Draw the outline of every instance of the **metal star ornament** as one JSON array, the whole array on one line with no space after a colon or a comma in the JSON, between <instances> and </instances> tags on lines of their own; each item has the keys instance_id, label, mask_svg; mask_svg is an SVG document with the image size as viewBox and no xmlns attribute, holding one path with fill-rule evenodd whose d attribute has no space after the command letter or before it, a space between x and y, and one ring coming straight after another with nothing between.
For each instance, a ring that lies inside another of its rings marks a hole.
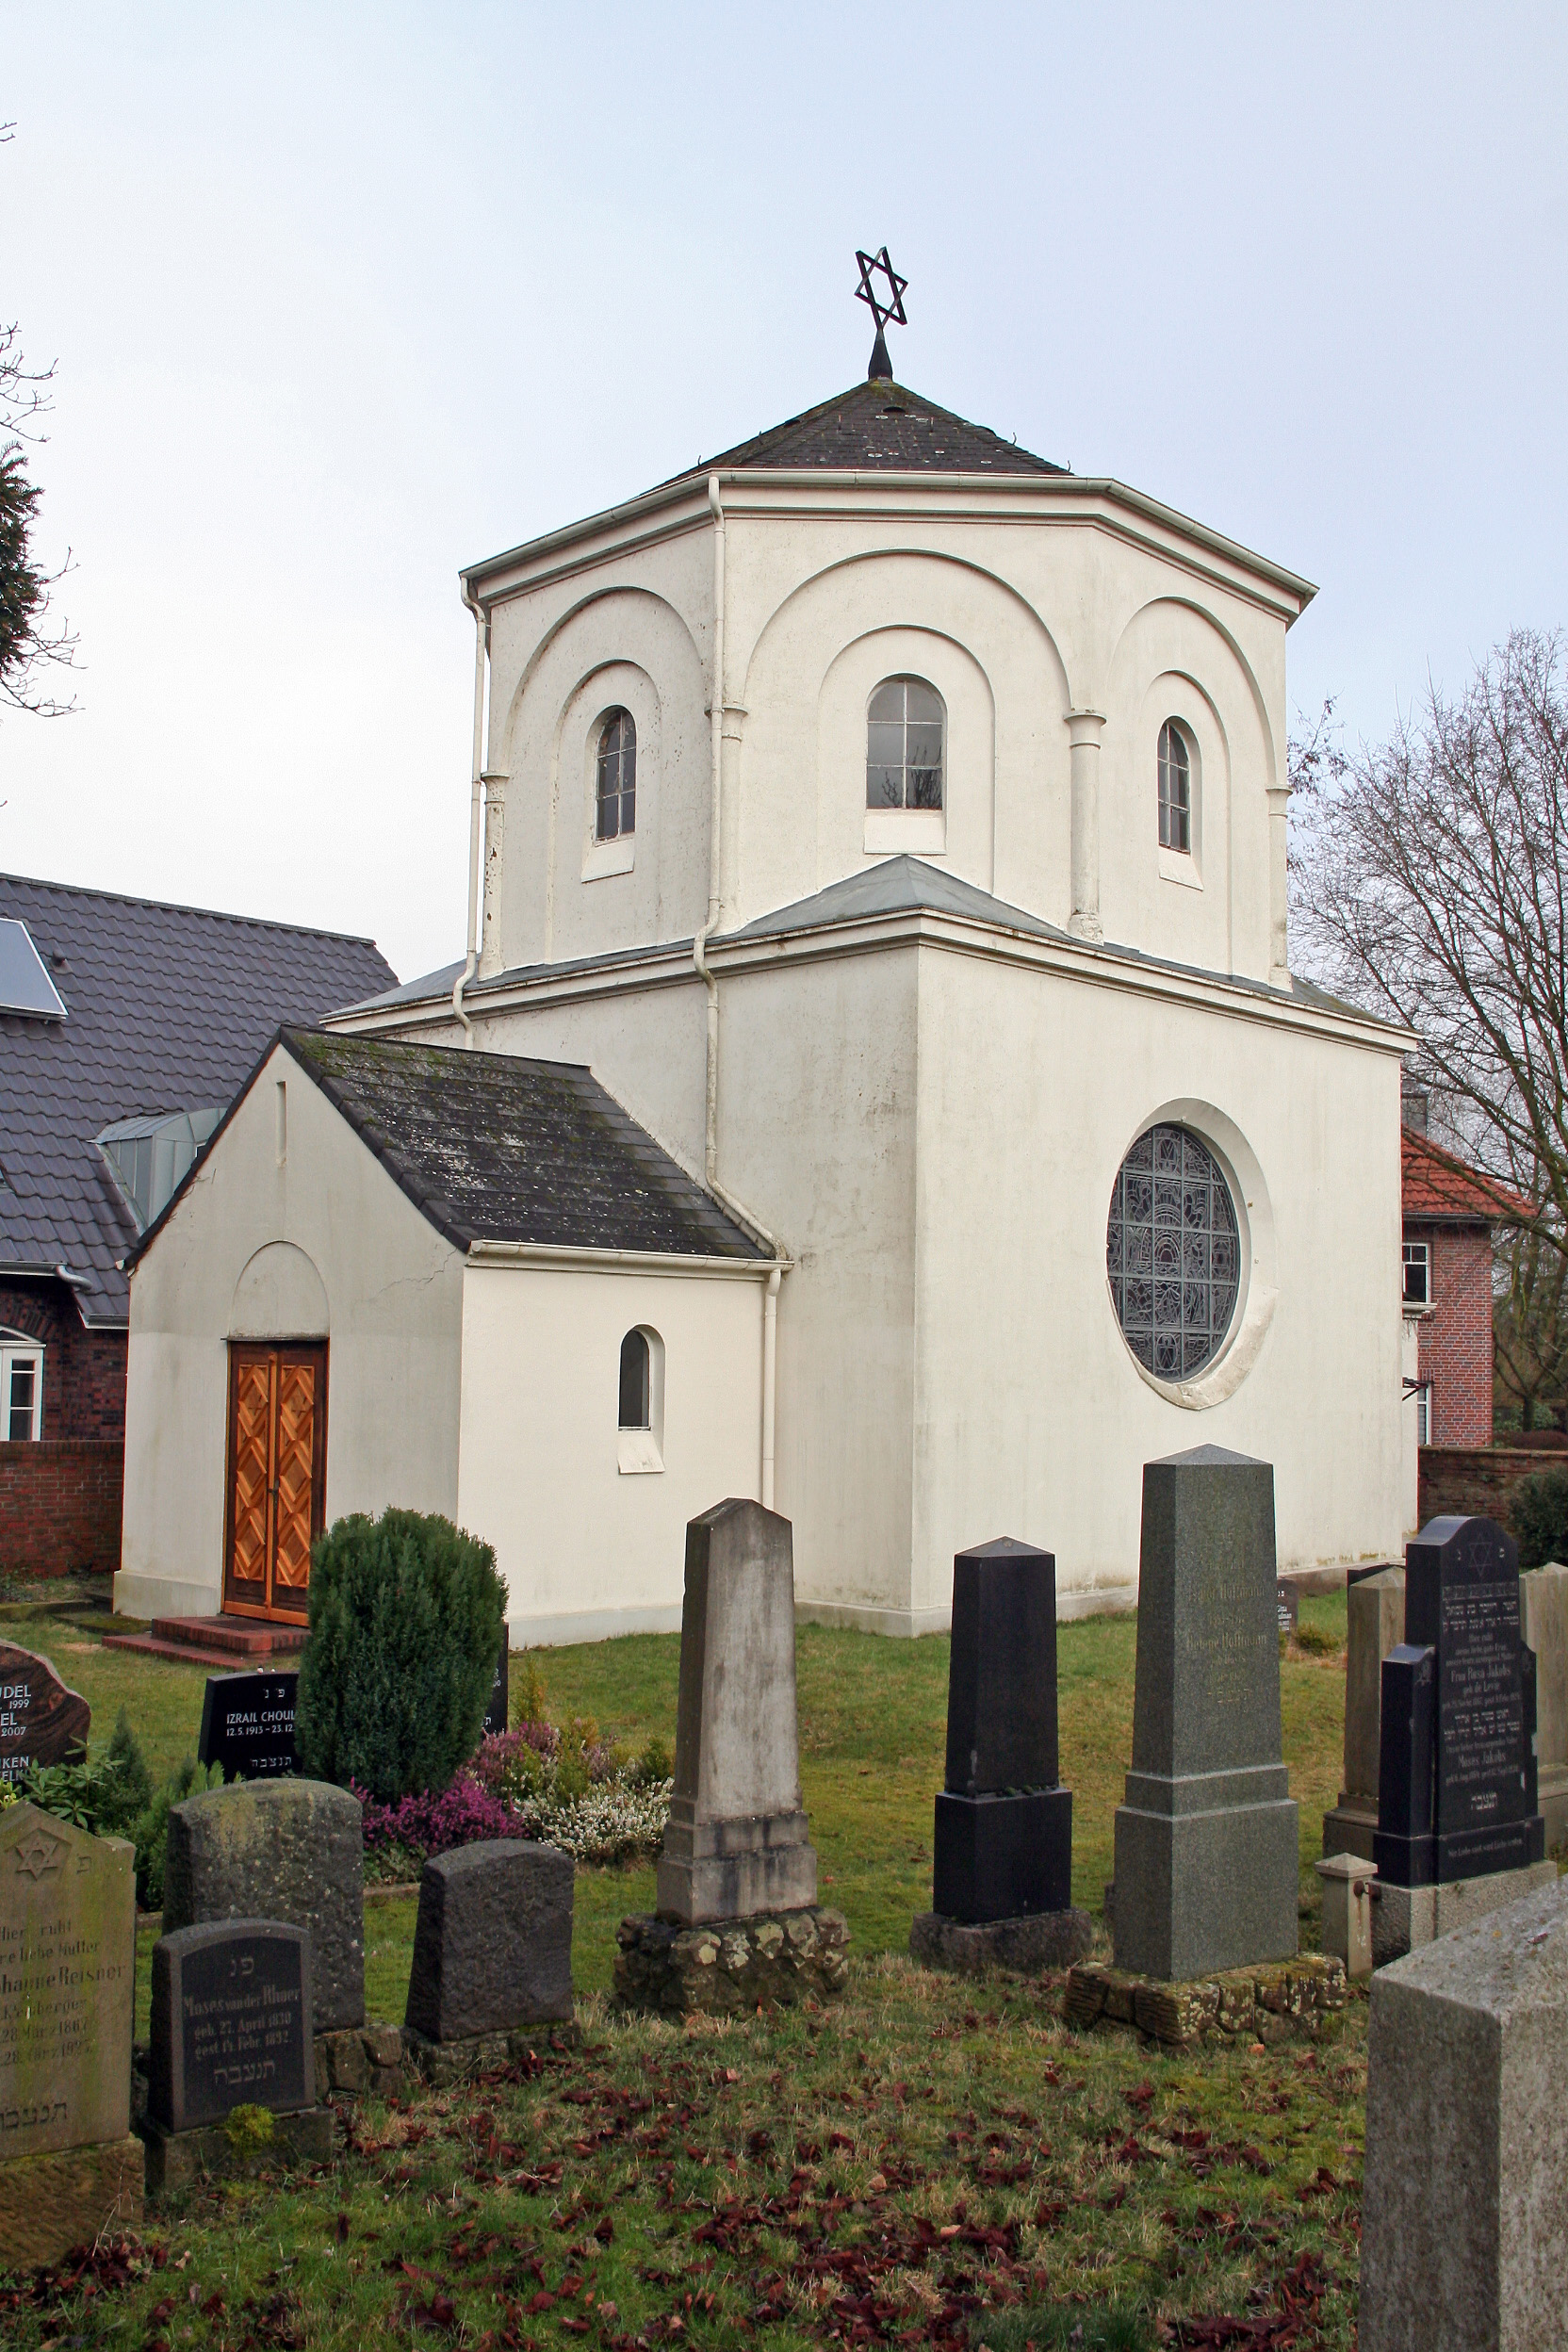
<instances>
[{"instance_id":1,"label":"metal star ornament","mask_svg":"<svg viewBox=\"0 0 1568 2352\"><path fill-rule=\"evenodd\" d=\"M857 256L861 281L855 297L868 303L873 312L877 329L867 380L893 377L883 330L887 323L907 324L902 298L908 281L894 271L886 245L874 255L857 250ZM874 281L878 272L885 282L890 300L883 300Z\"/></svg>"}]
</instances>

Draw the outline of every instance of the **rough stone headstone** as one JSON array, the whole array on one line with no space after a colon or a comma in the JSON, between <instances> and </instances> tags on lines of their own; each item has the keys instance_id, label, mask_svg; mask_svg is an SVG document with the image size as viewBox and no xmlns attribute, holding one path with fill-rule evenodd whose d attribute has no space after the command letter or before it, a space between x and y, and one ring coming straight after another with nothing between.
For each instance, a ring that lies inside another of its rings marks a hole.
<instances>
[{"instance_id":1,"label":"rough stone headstone","mask_svg":"<svg viewBox=\"0 0 1568 2352\"><path fill-rule=\"evenodd\" d=\"M1553 1853L1568 1842L1568 1566L1554 1562L1520 1576L1523 1639L1536 1658L1538 1808L1544 1821L1546 1850Z\"/></svg>"},{"instance_id":2,"label":"rough stone headstone","mask_svg":"<svg viewBox=\"0 0 1568 2352\"><path fill-rule=\"evenodd\" d=\"M509 1703L509 1671L510 1644L508 1632L503 1628L500 1646L482 1727L486 1735L504 1733L508 1727Z\"/></svg>"},{"instance_id":3,"label":"rough stone headstone","mask_svg":"<svg viewBox=\"0 0 1568 2352\"><path fill-rule=\"evenodd\" d=\"M1379 1971L1371 1987L1359 2318L1361 2352L1527 2352L1564 2342L1565 2280L1568 2277L1568 1895L1555 1884Z\"/></svg>"},{"instance_id":4,"label":"rough stone headstone","mask_svg":"<svg viewBox=\"0 0 1568 2352\"><path fill-rule=\"evenodd\" d=\"M288 1777L235 1784L188 1799L170 1809L163 1921L166 1933L220 1920L275 1919L310 1932L315 2032L321 2034L364 2024L363 1845L360 1804L350 1792L318 1781Z\"/></svg>"},{"instance_id":5,"label":"rough stone headstone","mask_svg":"<svg viewBox=\"0 0 1568 2352\"><path fill-rule=\"evenodd\" d=\"M52 2261L105 2226L136 2226L140 2219L143 2174L140 2144L129 2136L135 1949L134 1850L122 1839L98 1838L22 1801L0 1813L0 2261L14 2268Z\"/></svg>"},{"instance_id":6,"label":"rough stone headstone","mask_svg":"<svg viewBox=\"0 0 1568 2352\"><path fill-rule=\"evenodd\" d=\"M169 2132L180 2132L220 2120L242 2102L286 2113L315 2105L309 1933L279 1920L238 1919L181 1930L159 1939L153 1949L148 2112Z\"/></svg>"},{"instance_id":7,"label":"rough stone headstone","mask_svg":"<svg viewBox=\"0 0 1568 2352\"><path fill-rule=\"evenodd\" d=\"M1348 1853L1371 1860L1379 1809L1381 1665L1391 1650L1404 1639L1404 1568L1391 1565L1351 1580L1347 1591L1348 1635L1343 1779L1336 1807L1323 1818L1323 1854Z\"/></svg>"},{"instance_id":8,"label":"rough stone headstone","mask_svg":"<svg viewBox=\"0 0 1568 2352\"><path fill-rule=\"evenodd\" d=\"M65 1687L48 1658L8 1643L0 1643L0 1780L19 1781L33 1765L45 1766L78 1760L85 1753L91 1714L89 1703L78 1693Z\"/></svg>"},{"instance_id":9,"label":"rough stone headstone","mask_svg":"<svg viewBox=\"0 0 1568 2352\"><path fill-rule=\"evenodd\" d=\"M571 1956L574 1868L570 1855L547 1845L513 1839L478 1842L428 1859L422 1873L406 2015L406 2026L431 2042L447 2043L572 2017Z\"/></svg>"},{"instance_id":10,"label":"rough stone headstone","mask_svg":"<svg viewBox=\"0 0 1568 2352\"><path fill-rule=\"evenodd\" d=\"M1217 1447L1205 1446L1145 1465L1132 1768L1115 1821L1115 1947L1117 1968L1168 1980L1186 1980L1296 1954L1298 1940L1298 1815L1282 1763L1272 1467Z\"/></svg>"},{"instance_id":11,"label":"rough stone headstone","mask_svg":"<svg viewBox=\"0 0 1568 2352\"><path fill-rule=\"evenodd\" d=\"M911 1929L910 1951L926 1964L972 1969L989 1960L1001 1966L1066 1966L1086 1953L1093 1936L1086 1916L1070 1908L1071 1793L1059 1786L1054 1556L1008 1538L956 1555L955 1564L944 1789L935 1799L933 1910L918 1916Z\"/></svg>"},{"instance_id":12,"label":"rough stone headstone","mask_svg":"<svg viewBox=\"0 0 1568 2352\"><path fill-rule=\"evenodd\" d=\"M792 1528L789 1521L750 1501L728 1499L688 1525L673 1801L657 1878L658 1910L687 1925L810 1907L816 1898L816 1859L800 1797L796 1701Z\"/></svg>"},{"instance_id":13,"label":"rough stone headstone","mask_svg":"<svg viewBox=\"0 0 1568 2352\"><path fill-rule=\"evenodd\" d=\"M207 1678L197 1757L204 1766L220 1765L226 1783L237 1778L258 1779L294 1773L298 1769L295 1746L295 1718L298 1673L253 1672Z\"/></svg>"},{"instance_id":14,"label":"rough stone headstone","mask_svg":"<svg viewBox=\"0 0 1568 2352\"><path fill-rule=\"evenodd\" d=\"M1381 1880L1408 1886L1453 1882L1533 1866L1544 1854L1544 1827L1532 1804L1531 1677L1523 1654L1517 1547L1506 1531L1489 1519L1435 1518L1407 1548L1406 1641L1384 1664L1379 1832L1373 1844Z\"/></svg>"}]
</instances>

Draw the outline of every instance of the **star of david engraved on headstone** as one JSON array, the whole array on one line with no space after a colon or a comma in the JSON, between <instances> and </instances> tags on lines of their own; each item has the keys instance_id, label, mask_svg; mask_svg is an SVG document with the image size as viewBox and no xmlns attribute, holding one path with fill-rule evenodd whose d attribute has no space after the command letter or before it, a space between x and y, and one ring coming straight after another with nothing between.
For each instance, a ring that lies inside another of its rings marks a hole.
<instances>
[{"instance_id":1,"label":"star of david engraved on headstone","mask_svg":"<svg viewBox=\"0 0 1568 2352\"><path fill-rule=\"evenodd\" d=\"M867 379L891 378L892 370L883 331L887 323L907 324L902 298L909 281L895 273L886 245L875 254L856 251L861 279L855 297L867 302L872 309L876 328L875 339ZM873 280L879 271L885 281L890 300L885 302L879 295Z\"/></svg>"},{"instance_id":2,"label":"star of david engraved on headstone","mask_svg":"<svg viewBox=\"0 0 1568 2352\"><path fill-rule=\"evenodd\" d=\"M14 1850L17 1870L35 1879L59 1868L64 1849L63 1841L52 1838L41 1832L35 1831Z\"/></svg>"}]
</instances>

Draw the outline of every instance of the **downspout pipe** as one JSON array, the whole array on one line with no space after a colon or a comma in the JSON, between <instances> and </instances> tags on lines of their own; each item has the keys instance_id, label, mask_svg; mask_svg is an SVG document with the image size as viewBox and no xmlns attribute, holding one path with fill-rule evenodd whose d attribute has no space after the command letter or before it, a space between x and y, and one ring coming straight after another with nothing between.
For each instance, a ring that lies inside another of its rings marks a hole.
<instances>
[{"instance_id":1,"label":"downspout pipe","mask_svg":"<svg viewBox=\"0 0 1568 2352\"><path fill-rule=\"evenodd\" d=\"M776 1408L776 1311L782 1268L776 1266L769 1270L764 1296L760 1505L766 1510L773 1511L775 1495L775 1448Z\"/></svg>"},{"instance_id":2,"label":"downspout pipe","mask_svg":"<svg viewBox=\"0 0 1568 2352\"><path fill-rule=\"evenodd\" d=\"M713 644L710 689L710 797L709 889L706 920L694 939L694 964L706 990L705 1143L704 1150L705 1180L710 1191L717 1191L717 1102L719 1032L717 982L706 960L706 943L718 927L720 912L723 718L724 714L726 544L724 513L718 476L708 476L708 499L714 525Z\"/></svg>"},{"instance_id":3,"label":"downspout pipe","mask_svg":"<svg viewBox=\"0 0 1568 2352\"><path fill-rule=\"evenodd\" d=\"M485 665L488 630L487 617L481 604L464 586L463 601L475 616L476 631L466 957L452 992L453 1012L464 1031L464 1046L472 1046L472 1023L463 1005L464 993L473 976L478 962L481 878L482 853L482 805Z\"/></svg>"}]
</instances>

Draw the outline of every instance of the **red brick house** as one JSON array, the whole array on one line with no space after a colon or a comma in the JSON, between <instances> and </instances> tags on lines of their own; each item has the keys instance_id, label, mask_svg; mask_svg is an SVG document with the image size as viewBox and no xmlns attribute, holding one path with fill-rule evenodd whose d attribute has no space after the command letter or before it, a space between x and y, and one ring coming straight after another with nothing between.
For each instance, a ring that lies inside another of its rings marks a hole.
<instances>
[{"instance_id":1,"label":"red brick house","mask_svg":"<svg viewBox=\"0 0 1568 2352\"><path fill-rule=\"evenodd\" d=\"M1494 1228L1530 1213L1521 1197L1438 1146L1419 1128L1407 1122L1402 1131L1403 1311L1418 1331L1417 1445L1484 1448L1493 1443L1493 1235Z\"/></svg>"},{"instance_id":2,"label":"red brick house","mask_svg":"<svg viewBox=\"0 0 1568 2352\"><path fill-rule=\"evenodd\" d=\"M129 1290L120 1261L168 1200L281 1021L305 1022L397 985L372 941L0 874L0 1572L55 1573L119 1567Z\"/></svg>"}]
</instances>

